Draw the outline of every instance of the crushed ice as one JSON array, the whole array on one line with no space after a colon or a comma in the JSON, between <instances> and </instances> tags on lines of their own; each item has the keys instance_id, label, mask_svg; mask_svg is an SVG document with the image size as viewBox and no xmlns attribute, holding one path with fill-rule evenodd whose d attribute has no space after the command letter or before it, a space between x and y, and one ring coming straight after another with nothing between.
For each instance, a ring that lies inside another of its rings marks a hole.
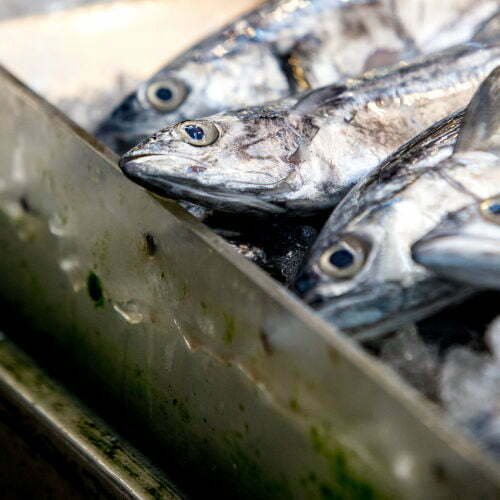
<instances>
[{"instance_id":1,"label":"crushed ice","mask_svg":"<svg viewBox=\"0 0 500 500\"><path fill-rule=\"evenodd\" d=\"M408 327L397 332L382 343L378 353L381 359L397 372L409 383L441 406L447 416L454 424L459 426L485 449L500 460L500 315L489 325L484 333L484 348L479 348L477 341L453 344L440 350L438 337L424 340L415 326Z\"/></svg>"}]
</instances>

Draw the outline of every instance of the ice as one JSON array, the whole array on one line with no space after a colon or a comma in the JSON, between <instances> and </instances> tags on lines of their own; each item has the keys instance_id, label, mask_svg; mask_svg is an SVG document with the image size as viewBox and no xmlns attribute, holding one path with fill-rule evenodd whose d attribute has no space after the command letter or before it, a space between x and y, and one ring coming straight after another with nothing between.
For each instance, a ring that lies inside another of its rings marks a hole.
<instances>
[{"instance_id":1,"label":"ice","mask_svg":"<svg viewBox=\"0 0 500 500\"><path fill-rule=\"evenodd\" d=\"M461 422L467 422L477 414L479 408L484 407L491 389L491 380L487 376L489 361L486 355L473 352L463 347L456 347L449 352L444 363L441 376L440 392L442 403L456 421Z\"/></svg>"},{"instance_id":2,"label":"ice","mask_svg":"<svg viewBox=\"0 0 500 500\"><path fill-rule=\"evenodd\" d=\"M450 420L481 446L500 460L500 316L493 320L485 330L484 313L478 316L477 322L467 316L472 313L478 315L477 302L471 302L472 306L461 305L461 312L454 308L450 317L444 318L442 313L433 324L428 321L424 328L411 326L401 330L391 337L384 340L378 350L381 359L395 370L409 383L442 407ZM483 296L480 303L484 304L491 319L491 310L498 302L498 295L490 297Z\"/></svg>"},{"instance_id":3,"label":"ice","mask_svg":"<svg viewBox=\"0 0 500 500\"><path fill-rule=\"evenodd\" d=\"M444 408L452 420L463 426L487 449L500 458L500 360L487 354L477 353L463 347L459 347L450 350L443 365L440 382L440 396Z\"/></svg>"},{"instance_id":4,"label":"ice","mask_svg":"<svg viewBox=\"0 0 500 500\"><path fill-rule=\"evenodd\" d=\"M384 344L381 351L381 358L403 377L406 381L429 397L435 399L437 389L436 384L439 365L438 358L437 348L422 341L418 334L415 326L410 326L400 330L394 337L387 340Z\"/></svg>"}]
</instances>

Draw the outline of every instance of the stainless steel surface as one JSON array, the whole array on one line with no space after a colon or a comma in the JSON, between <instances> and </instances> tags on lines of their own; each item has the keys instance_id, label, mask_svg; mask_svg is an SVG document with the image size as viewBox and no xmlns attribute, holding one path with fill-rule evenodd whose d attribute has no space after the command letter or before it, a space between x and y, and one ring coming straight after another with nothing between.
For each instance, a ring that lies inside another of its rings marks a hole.
<instances>
[{"instance_id":1,"label":"stainless steel surface","mask_svg":"<svg viewBox=\"0 0 500 500\"><path fill-rule=\"evenodd\" d=\"M140 499L151 498L180 499L179 495L159 472L153 469L149 463L102 422L39 369L29 358L2 335L0 339L0 444L2 451L0 455L0 489L2 498L121 498Z\"/></svg>"}]
</instances>

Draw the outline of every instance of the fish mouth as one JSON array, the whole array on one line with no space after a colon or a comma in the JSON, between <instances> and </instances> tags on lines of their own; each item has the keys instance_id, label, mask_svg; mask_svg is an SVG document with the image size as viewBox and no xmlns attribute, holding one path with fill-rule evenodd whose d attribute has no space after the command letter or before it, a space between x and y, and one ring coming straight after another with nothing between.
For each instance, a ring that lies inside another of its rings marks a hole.
<instances>
[{"instance_id":1,"label":"fish mouth","mask_svg":"<svg viewBox=\"0 0 500 500\"><path fill-rule=\"evenodd\" d=\"M356 338L360 336L368 338L389 331L392 323L387 324L388 318L400 311L403 305L403 300L400 287L396 285L386 285L359 291L354 291L332 298L323 298L320 293L309 294L305 297L310 306L322 317L350 336Z\"/></svg>"},{"instance_id":2,"label":"fish mouth","mask_svg":"<svg viewBox=\"0 0 500 500\"><path fill-rule=\"evenodd\" d=\"M412 258L421 265L450 280L466 282L482 288L500 288L500 240L496 238L474 236L448 233L444 236L424 238L412 246Z\"/></svg>"},{"instance_id":3,"label":"fish mouth","mask_svg":"<svg viewBox=\"0 0 500 500\"><path fill-rule=\"evenodd\" d=\"M159 154L150 153L144 154L137 153L132 155L126 155L120 159L119 165L125 176L134 182L161 197L193 202L221 212L228 212L253 213L257 215L268 214L284 214L287 210L279 205L265 201L254 195L245 193L230 193L220 188L209 186L202 188L197 187L188 179L166 174L147 173L144 168L144 162L155 156L163 156Z\"/></svg>"},{"instance_id":4,"label":"fish mouth","mask_svg":"<svg viewBox=\"0 0 500 500\"><path fill-rule=\"evenodd\" d=\"M409 290L396 283L388 283L362 290L350 292L341 296L330 298L321 298L320 294L309 295L308 303L321 317L341 330L354 340L363 342L384 336L408 324L419 320L447 306L470 296L474 291L469 287L453 287L446 283L441 289L436 279L433 284L440 293L435 293L435 300L427 300L428 295L424 291L421 296L426 297L426 301L416 299Z\"/></svg>"}]
</instances>

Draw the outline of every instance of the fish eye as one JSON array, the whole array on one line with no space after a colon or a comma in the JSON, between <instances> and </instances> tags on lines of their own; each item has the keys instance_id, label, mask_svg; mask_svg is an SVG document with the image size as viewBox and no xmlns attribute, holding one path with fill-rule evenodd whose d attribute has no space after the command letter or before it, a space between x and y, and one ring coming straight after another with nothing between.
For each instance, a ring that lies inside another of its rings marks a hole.
<instances>
[{"instance_id":1,"label":"fish eye","mask_svg":"<svg viewBox=\"0 0 500 500\"><path fill-rule=\"evenodd\" d=\"M218 129L212 122L202 122L186 121L188 122L183 122L178 125L178 129L182 140L187 143L194 146L207 146L213 144L218 138L220 134Z\"/></svg>"},{"instance_id":2,"label":"fish eye","mask_svg":"<svg viewBox=\"0 0 500 500\"><path fill-rule=\"evenodd\" d=\"M170 80L152 82L146 90L146 97L151 104L157 111L164 112L172 111L178 107L184 101L188 94L188 90L186 86L177 80L170 79Z\"/></svg>"},{"instance_id":3,"label":"fish eye","mask_svg":"<svg viewBox=\"0 0 500 500\"><path fill-rule=\"evenodd\" d=\"M484 218L488 220L497 224L500 224L500 195L493 197L483 201L480 206L480 211Z\"/></svg>"},{"instance_id":4,"label":"fish eye","mask_svg":"<svg viewBox=\"0 0 500 500\"><path fill-rule=\"evenodd\" d=\"M321 255L319 263L320 268L328 275L335 278L349 278L355 276L362 268L366 258L366 251L364 246L356 237L348 236L338 242L328 249Z\"/></svg>"}]
</instances>

